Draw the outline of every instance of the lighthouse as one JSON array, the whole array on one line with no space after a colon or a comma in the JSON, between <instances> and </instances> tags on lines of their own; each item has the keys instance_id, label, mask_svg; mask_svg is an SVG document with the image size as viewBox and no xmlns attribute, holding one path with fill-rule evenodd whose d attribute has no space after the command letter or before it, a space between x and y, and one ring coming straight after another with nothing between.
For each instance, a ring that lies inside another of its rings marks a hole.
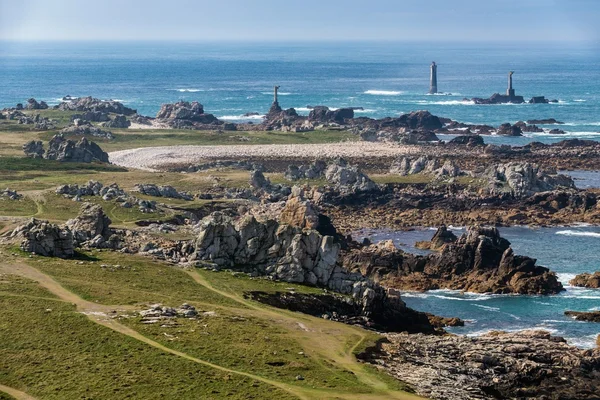
<instances>
[{"instance_id":1,"label":"lighthouse","mask_svg":"<svg viewBox=\"0 0 600 400\"><path fill-rule=\"evenodd\" d=\"M438 92L437 85L437 66L435 62L435 61L431 63L430 70L430 85L429 94L435 94Z\"/></svg>"}]
</instances>

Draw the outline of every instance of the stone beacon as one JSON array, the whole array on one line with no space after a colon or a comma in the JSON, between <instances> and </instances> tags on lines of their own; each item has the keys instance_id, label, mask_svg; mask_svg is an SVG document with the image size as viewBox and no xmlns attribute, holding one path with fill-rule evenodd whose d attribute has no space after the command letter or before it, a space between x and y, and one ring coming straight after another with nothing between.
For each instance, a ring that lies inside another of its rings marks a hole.
<instances>
[{"instance_id":1,"label":"stone beacon","mask_svg":"<svg viewBox=\"0 0 600 400\"><path fill-rule=\"evenodd\" d=\"M278 91L280 87L281 86L274 86L274 99L273 104L278 104Z\"/></svg>"},{"instance_id":2,"label":"stone beacon","mask_svg":"<svg viewBox=\"0 0 600 400\"><path fill-rule=\"evenodd\" d=\"M430 85L429 94L434 94L438 93L437 84L437 66L435 62L436 61L433 61L430 67Z\"/></svg>"},{"instance_id":3,"label":"stone beacon","mask_svg":"<svg viewBox=\"0 0 600 400\"><path fill-rule=\"evenodd\" d=\"M514 98L515 96L515 91L512 86L512 76L514 73L514 71L509 71L508 77L508 81L507 96L509 96L509 98Z\"/></svg>"}]
</instances>

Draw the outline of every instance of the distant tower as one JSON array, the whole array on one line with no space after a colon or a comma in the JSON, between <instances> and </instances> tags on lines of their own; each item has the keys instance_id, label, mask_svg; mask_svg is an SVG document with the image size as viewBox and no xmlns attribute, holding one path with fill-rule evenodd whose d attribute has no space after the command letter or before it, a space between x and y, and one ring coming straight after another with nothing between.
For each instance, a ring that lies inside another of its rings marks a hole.
<instances>
[{"instance_id":1,"label":"distant tower","mask_svg":"<svg viewBox=\"0 0 600 400\"><path fill-rule=\"evenodd\" d=\"M512 82L512 76L514 73L514 71L509 71L508 80L507 96L510 98L514 98L515 96L515 90L513 89Z\"/></svg>"},{"instance_id":2,"label":"distant tower","mask_svg":"<svg viewBox=\"0 0 600 400\"><path fill-rule=\"evenodd\" d=\"M435 62L435 61L431 63L430 70L430 88L429 93L431 94L435 94L438 92L437 85L437 66Z\"/></svg>"},{"instance_id":3,"label":"distant tower","mask_svg":"<svg viewBox=\"0 0 600 400\"><path fill-rule=\"evenodd\" d=\"M278 104L278 89L281 87L279 86L274 86L274 104Z\"/></svg>"}]
</instances>

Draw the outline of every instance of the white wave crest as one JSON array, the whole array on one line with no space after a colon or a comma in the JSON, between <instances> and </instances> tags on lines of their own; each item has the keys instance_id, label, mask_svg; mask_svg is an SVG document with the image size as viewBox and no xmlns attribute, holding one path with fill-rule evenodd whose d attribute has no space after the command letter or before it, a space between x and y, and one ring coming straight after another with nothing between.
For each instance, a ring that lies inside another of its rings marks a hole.
<instances>
[{"instance_id":1,"label":"white wave crest","mask_svg":"<svg viewBox=\"0 0 600 400\"><path fill-rule=\"evenodd\" d=\"M569 230L562 230L555 233L558 235L572 236L587 237L591 237L600 238L600 233L598 232L581 231Z\"/></svg>"},{"instance_id":2,"label":"white wave crest","mask_svg":"<svg viewBox=\"0 0 600 400\"><path fill-rule=\"evenodd\" d=\"M500 308L487 306L483 305L475 304L472 305L476 307L477 307L490 311L499 312L500 310Z\"/></svg>"},{"instance_id":3,"label":"white wave crest","mask_svg":"<svg viewBox=\"0 0 600 400\"><path fill-rule=\"evenodd\" d=\"M575 99L572 101L577 102L585 102L588 100L582 99Z\"/></svg>"},{"instance_id":4,"label":"white wave crest","mask_svg":"<svg viewBox=\"0 0 600 400\"><path fill-rule=\"evenodd\" d=\"M390 96L396 96L400 95L404 93L403 91L395 91L377 90L368 90L363 93L365 94L371 95Z\"/></svg>"},{"instance_id":5,"label":"white wave crest","mask_svg":"<svg viewBox=\"0 0 600 400\"><path fill-rule=\"evenodd\" d=\"M439 101L417 100L416 102L417 104L426 105L475 105L475 102L474 102L470 100L453 100Z\"/></svg>"},{"instance_id":6,"label":"white wave crest","mask_svg":"<svg viewBox=\"0 0 600 400\"><path fill-rule=\"evenodd\" d=\"M278 95L284 96L288 96L294 94L290 92L278 92ZM273 95L273 92L260 92L264 95Z\"/></svg>"},{"instance_id":7,"label":"white wave crest","mask_svg":"<svg viewBox=\"0 0 600 400\"><path fill-rule=\"evenodd\" d=\"M167 89L171 91L186 92L190 92L192 93L205 91L203 89L189 88L177 88L175 89Z\"/></svg>"},{"instance_id":8,"label":"white wave crest","mask_svg":"<svg viewBox=\"0 0 600 400\"><path fill-rule=\"evenodd\" d=\"M253 115L249 116L239 115L227 115L218 117L219 119L226 120L261 120L265 118L265 115Z\"/></svg>"}]
</instances>

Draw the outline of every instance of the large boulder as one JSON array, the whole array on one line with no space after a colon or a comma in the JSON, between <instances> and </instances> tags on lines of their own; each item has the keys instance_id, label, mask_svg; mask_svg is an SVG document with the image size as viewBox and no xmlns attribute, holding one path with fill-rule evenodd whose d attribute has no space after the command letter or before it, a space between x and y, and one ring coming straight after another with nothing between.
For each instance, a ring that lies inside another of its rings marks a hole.
<instances>
[{"instance_id":1,"label":"large boulder","mask_svg":"<svg viewBox=\"0 0 600 400\"><path fill-rule=\"evenodd\" d=\"M84 137L77 142L65 139L62 134L57 134L50 140L48 150L46 155L46 159L69 162L79 162L88 163L94 161L108 163L109 161L108 154L101 149L96 143L89 141Z\"/></svg>"},{"instance_id":2,"label":"large boulder","mask_svg":"<svg viewBox=\"0 0 600 400\"><path fill-rule=\"evenodd\" d=\"M78 119L83 121L96 122L103 122L110 121L110 117L106 112L98 111L88 111L81 114L75 114L71 116L71 123Z\"/></svg>"},{"instance_id":3,"label":"large boulder","mask_svg":"<svg viewBox=\"0 0 600 400\"><path fill-rule=\"evenodd\" d=\"M168 185L162 186L158 186L154 184L136 184L135 186L136 190L145 195L157 197L162 197L187 200L192 200L193 196L186 192L181 192L177 191L174 187Z\"/></svg>"},{"instance_id":4,"label":"large boulder","mask_svg":"<svg viewBox=\"0 0 600 400\"><path fill-rule=\"evenodd\" d=\"M60 103L56 108L60 110L69 111L82 111L87 112L87 111L118 114L125 115L131 115L136 114L136 110L127 107L119 102L111 100L102 100L89 96L73 99Z\"/></svg>"},{"instance_id":5,"label":"large boulder","mask_svg":"<svg viewBox=\"0 0 600 400\"><path fill-rule=\"evenodd\" d=\"M344 159L338 159L327 167L325 173L325 177L329 183L333 184L339 192L361 192L374 190L378 188L377 184L374 182L356 166L350 166Z\"/></svg>"},{"instance_id":6,"label":"large boulder","mask_svg":"<svg viewBox=\"0 0 600 400\"><path fill-rule=\"evenodd\" d=\"M515 124L516 125L511 125L510 123L506 123L501 125L500 125L497 131L498 136L499 135L510 136L522 136L522 131L520 127Z\"/></svg>"},{"instance_id":7,"label":"large boulder","mask_svg":"<svg viewBox=\"0 0 600 400\"><path fill-rule=\"evenodd\" d=\"M588 273L579 274L569 282L573 286L589 288L600 288L600 270L592 274Z\"/></svg>"},{"instance_id":8,"label":"large boulder","mask_svg":"<svg viewBox=\"0 0 600 400\"><path fill-rule=\"evenodd\" d=\"M112 119L104 123L101 125L107 128L125 129L131 126L131 122L123 115L117 115Z\"/></svg>"},{"instance_id":9,"label":"large boulder","mask_svg":"<svg viewBox=\"0 0 600 400\"><path fill-rule=\"evenodd\" d=\"M431 131L441 129L443 125L439 118L428 111L417 111L406 114L401 115L398 119L398 121L406 126L407 128L420 130Z\"/></svg>"},{"instance_id":10,"label":"large boulder","mask_svg":"<svg viewBox=\"0 0 600 400\"><path fill-rule=\"evenodd\" d=\"M351 108L343 108L332 110L325 106L316 106L310 111L308 118L309 121L320 123L332 123L343 124L348 119L354 118L354 110Z\"/></svg>"},{"instance_id":11,"label":"large boulder","mask_svg":"<svg viewBox=\"0 0 600 400\"><path fill-rule=\"evenodd\" d=\"M283 224L299 227L305 229L317 229L319 224L319 214L314 205L310 201L301 199L300 197L295 196L291 196L287 201L279 217L279 221Z\"/></svg>"},{"instance_id":12,"label":"large boulder","mask_svg":"<svg viewBox=\"0 0 600 400\"><path fill-rule=\"evenodd\" d=\"M298 166L290 164L287 168L284 174L284 178L288 180L293 181L303 179L318 179L323 177L327 164L321 160L317 160L309 165L302 165Z\"/></svg>"},{"instance_id":13,"label":"large boulder","mask_svg":"<svg viewBox=\"0 0 600 400\"><path fill-rule=\"evenodd\" d=\"M484 139L480 135L461 135L454 138L447 143L450 145L463 145L469 147L485 146Z\"/></svg>"},{"instance_id":14,"label":"large boulder","mask_svg":"<svg viewBox=\"0 0 600 400\"><path fill-rule=\"evenodd\" d=\"M214 115L205 113L204 110L203 105L195 101L190 103L186 101L180 101L173 104L163 104L156 117L157 119L166 120L171 126L176 128L183 127L192 127L194 123L203 124L214 124L220 122Z\"/></svg>"},{"instance_id":15,"label":"large boulder","mask_svg":"<svg viewBox=\"0 0 600 400\"><path fill-rule=\"evenodd\" d=\"M67 227L60 227L47 221L41 221L36 219L32 219L26 224L15 229L10 236L13 238L18 238L22 239L20 247L23 251L43 256L66 258L74 256L74 242L72 233Z\"/></svg>"},{"instance_id":16,"label":"large boulder","mask_svg":"<svg viewBox=\"0 0 600 400\"><path fill-rule=\"evenodd\" d=\"M48 107L47 103L43 101L39 102L35 99L31 98L27 100L27 103L24 108L28 110L37 110L48 109Z\"/></svg>"},{"instance_id":17,"label":"large boulder","mask_svg":"<svg viewBox=\"0 0 600 400\"><path fill-rule=\"evenodd\" d=\"M66 225L72 232L76 243L80 244L98 236L108 239L111 234L110 228L111 220L104 212L101 206L93 203L84 203L81 207L79 215L75 218L67 221Z\"/></svg>"},{"instance_id":18,"label":"large boulder","mask_svg":"<svg viewBox=\"0 0 600 400\"><path fill-rule=\"evenodd\" d=\"M37 141L33 140L23 145L23 150L26 156L32 158L42 158L45 152L44 147L42 141Z\"/></svg>"},{"instance_id":19,"label":"large boulder","mask_svg":"<svg viewBox=\"0 0 600 400\"><path fill-rule=\"evenodd\" d=\"M512 162L510 163L493 165L485 171L484 176L488 181L488 189L490 193L495 194L509 193L516 197L527 197L539 192L551 191L560 188L564 188L571 189L575 188L574 181L569 177L565 175L546 172L541 170L538 165L526 162L524 163Z\"/></svg>"}]
</instances>

